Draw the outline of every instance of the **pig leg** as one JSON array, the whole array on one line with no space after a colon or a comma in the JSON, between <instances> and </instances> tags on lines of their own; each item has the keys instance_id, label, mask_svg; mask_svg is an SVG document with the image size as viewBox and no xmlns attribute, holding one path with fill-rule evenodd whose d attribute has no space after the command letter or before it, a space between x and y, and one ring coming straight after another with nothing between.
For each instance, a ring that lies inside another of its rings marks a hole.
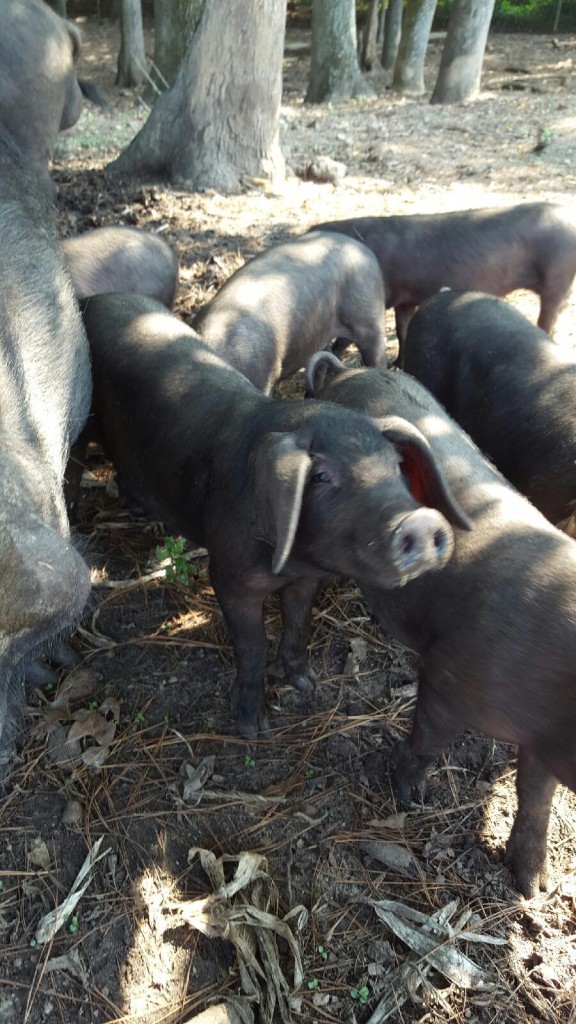
<instances>
[{"instance_id":1,"label":"pig leg","mask_svg":"<svg viewBox=\"0 0 576 1024\"><path fill-rule=\"evenodd\" d=\"M547 833L552 801L557 784L556 778L550 774L541 762L525 748L520 747L518 757L516 783L518 807L513 827L506 847L506 861L510 866L518 889L527 899L536 895L539 889L546 890L548 883L547 847Z\"/></svg>"},{"instance_id":2,"label":"pig leg","mask_svg":"<svg viewBox=\"0 0 576 1024\"><path fill-rule=\"evenodd\" d=\"M391 759L394 791L398 807L409 808L413 792L421 799L425 790L425 777L427 767L456 737L465 728L466 724L456 708L450 707L432 687L423 670L419 677L419 688L412 731L407 741L401 744L393 751Z\"/></svg>"},{"instance_id":3,"label":"pig leg","mask_svg":"<svg viewBox=\"0 0 576 1024\"><path fill-rule=\"evenodd\" d=\"M259 733L268 733L269 724L265 706L264 689L268 646L264 623L263 608L264 595L258 591L254 593L246 589L235 588L229 579L224 575L221 582L211 567L211 581L225 619L234 652L237 671L233 707L240 735L247 739L256 739Z\"/></svg>"},{"instance_id":4,"label":"pig leg","mask_svg":"<svg viewBox=\"0 0 576 1024\"><path fill-rule=\"evenodd\" d=\"M574 274L565 274L560 279L556 272L552 281L545 281L540 293L540 311L537 326L550 335L560 310L563 305L570 290Z\"/></svg>"},{"instance_id":5,"label":"pig leg","mask_svg":"<svg viewBox=\"0 0 576 1024\"><path fill-rule=\"evenodd\" d=\"M321 583L316 579L298 579L284 587L280 593L283 624L283 632L278 650L277 667L285 681L303 692L311 693L314 689L315 675L308 662L307 649L312 611Z\"/></svg>"},{"instance_id":6,"label":"pig leg","mask_svg":"<svg viewBox=\"0 0 576 1024\"><path fill-rule=\"evenodd\" d=\"M396 332L399 344L399 355L398 362L400 366L400 360L402 345L405 340L410 321L417 307L412 304L400 304L395 307L395 314Z\"/></svg>"}]
</instances>

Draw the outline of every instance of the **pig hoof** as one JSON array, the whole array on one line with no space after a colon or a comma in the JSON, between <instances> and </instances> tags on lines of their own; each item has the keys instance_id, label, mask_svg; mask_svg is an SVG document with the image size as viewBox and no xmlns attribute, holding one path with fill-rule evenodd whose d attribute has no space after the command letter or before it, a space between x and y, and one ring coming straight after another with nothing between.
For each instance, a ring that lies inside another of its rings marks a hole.
<instances>
[{"instance_id":1,"label":"pig hoof","mask_svg":"<svg viewBox=\"0 0 576 1024\"><path fill-rule=\"evenodd\" d=\"M509 866L516 888L527 899L532 899L541 891L547 891L549 884L547 857L532 857L528 848L517 849L516 844L509 840L505 857L505 863Z\"/></svg>"},{"instance_id":2,"label":"pig hoof","mask_svg":"<svg viewBox=\"0 0 576 1024\"><path fill-rule=\"evenodd\" d=\"M287 677L286 681L301 692L311 694L315 691L316 677L310 668L306 673L300 673L293 675Z\"/></svg>"},{"instance_id":3,"label":"pig hoof","mask_svg":"<svg viewBox=\"0 0 576 1024\"><path fill-rule=\"evenodd\" d=\"M262 710L255 716L247 714L238 711L237 718L238 731L241 737L247 740L256 740L260 736L267 737L270 733L270 726L268 717L266 711Z\"/></svg>"},{"instance_id":4,"label":"pig hoof","mask_svg":"<svg viewBox=\"0 0 576 1024\"><path fill-rule=\"evenodd\" d=\"M425 770L416 756L412 754L408 746L404 743L399 743L390 755L390 768L392 787L397 807L402 810L410 809L414 797L420 805L424 802L426 787Z\"/></svg>"}]
</instances>

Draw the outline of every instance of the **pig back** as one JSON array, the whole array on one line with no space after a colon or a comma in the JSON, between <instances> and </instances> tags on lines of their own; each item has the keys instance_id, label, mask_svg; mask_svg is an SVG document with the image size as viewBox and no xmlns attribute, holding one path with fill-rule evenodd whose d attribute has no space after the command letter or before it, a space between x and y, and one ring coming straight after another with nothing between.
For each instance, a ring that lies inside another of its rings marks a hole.
<instances>
[{"instance_id":1,"label":"pig back","mask_svg":"<svg viewBox=\"0 0 576 1024\"><path fill-rule=\"evenodd\" d=\"M403 353L403 368L421 380L506 477L554 524L566 518L576 497L576 361L572 353L558 345L505 301L477 292L442 292L424 303L410 323Z\"/></svg>"},{"instance_id":2,"label":"pig back","mask_svg":"<svg viewBox=\"0 0 576 1024\"><path fill-rule=\"evenodd\" d=\"M243 420L258 403L267 401L248 380L208 349L190 328L167 311L161 304L141 295L116 293L91 297L82 303L84 320L91 348L94 383L94 409L102 440L128 493L139 501L149 513L160 516L170 529L193 537L199 544L204 542L203 516L207 498L221 472L243 473L240 463L234 470L235 454L246 442Z\"/></svg>"}]
</instances>

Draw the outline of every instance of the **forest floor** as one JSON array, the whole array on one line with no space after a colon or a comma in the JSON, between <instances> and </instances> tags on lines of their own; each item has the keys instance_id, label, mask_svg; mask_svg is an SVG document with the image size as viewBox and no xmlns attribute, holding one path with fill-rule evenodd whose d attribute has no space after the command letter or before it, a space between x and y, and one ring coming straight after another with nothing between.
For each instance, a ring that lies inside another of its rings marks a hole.
<instances>
[{"instance_id":1,"label":"forest floor","mask_svg":"<svg viewBox=\"0 0 576 1024\"><path fill-rule=\"evenodd\" d=\"M161 523L131 516L116 497L112 468L94 451L82 498L79 532L95 581L93 600L74 642L84 663L60 685L59 695L32 693L0 814L0 1023L184 1024L211 1002L233 999L242 1020L274 1019L324 1023L375 1021L478 1024L566 1024L576 1021L575 797L561 789L555 801L549 840L554 888L529 902L517 896L502 858L514 813L514 750L475 735L462 735L432 772L425 805L396 814L386 773L387 752L411 722L415 691L414 657L377 630L352 583L338 582L326 591L315 613L310 651L319 682L313 698L270 682L271 739L248 744L235 735L230 713L231 651L201 551L190 558L188 584L169 583L160 570ZM481 95L474 104L440 107L390 94L383 72L368 75L375 97L337 106L304 106L308 61L306 32L289 33L280 139L291 173L278 193L252 187L239 195L195 194L107 177L103 169L142 124L147 112L138 97L113 85L119 42L115 26L83 21L85 45L80 74L97 82L110 101L106 111L86 107L79 125L60 139L55 162L61 230L67 236L104 223L125 223L159 233L177 249L182 266L177 311L187 319L248 256L321 220L363 214L429 212L546 199L574 205L576 178L576 38L494 35L489 40ZM103 837L88 889L52 939L42 944L35 938L41 916L65 903L85 857ZM344 162L348 173L335 185L303 180L297 173L320 154ZM60 743L74 711L103 711L87 722L73 758ZM559 344L576 344L574 292L556 327ZM207 906L193 903L219 891L238 867L237 893ZM426 961L425 918L432 922L441 957ZM426 83L432 88L442 42L431 43ZM539 306L533 296L519 292L512 300L533 319ZM266 623L273 643L280 629L277 603L270 602ZM259 967L239 968L239 959L253 956ZM204 934L209 917L218 924L216 937ZM543 131L548 144L534 151ZM424 917L408 918L406 906ZM298 378L290 394L303 392Z\"/></svg>"}]
</instances>

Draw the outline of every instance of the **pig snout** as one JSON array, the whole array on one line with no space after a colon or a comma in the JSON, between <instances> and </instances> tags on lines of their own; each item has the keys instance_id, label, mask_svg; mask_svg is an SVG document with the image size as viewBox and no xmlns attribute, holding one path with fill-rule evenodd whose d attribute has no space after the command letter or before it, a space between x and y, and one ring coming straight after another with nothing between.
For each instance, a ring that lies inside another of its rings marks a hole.
<instances>
[{"instance_id":1,"label":"pig snout","mask_svg":"<svg viewBox=\"0 0 576 1024\"><path fill-rule=\"evenodd\" d=\"M422 508L411 512L401 518L394 527L391 539L391 551L394 564L402 578L402 585L429 570L442 568L450 559L454 545L453 533L448 523L438 511L428 508Z\"/></svg>"}]
</instances>

